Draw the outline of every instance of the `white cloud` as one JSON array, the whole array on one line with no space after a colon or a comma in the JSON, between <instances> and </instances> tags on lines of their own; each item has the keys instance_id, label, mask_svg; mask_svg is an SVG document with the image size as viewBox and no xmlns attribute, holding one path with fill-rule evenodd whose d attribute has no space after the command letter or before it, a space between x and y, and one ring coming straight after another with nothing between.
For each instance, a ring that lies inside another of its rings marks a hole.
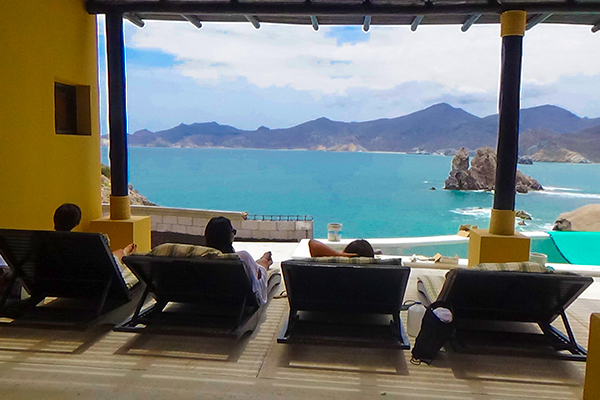
<instances>
[{"instance_id":1,"label":"white cloud","mask_svg":"<svg viewBox=\"0 0 600 400\"><path fill-rule=\"evenodd\" d=\"M323 27L316 33L308 26L297 26L264 24L258 31L249 24L206 24L198 31L189 24L179 23L148 22L145 28L131 33L128 45L138 48L159 50L174 55L180 63L177 67L181 74L192 78L201 85L213 85L243 77L251 84L264 88L275 86L318 92L326 94L344 93L353 88L365 88L384 90L410 81L428 81L437 82L449 91L456 90L471 93L483 93L498 88L501 40L498 25L474 26L465 34L456 26L422 26L414 33L407 27L372 27L369 41L338 46L336 37L326 37L331 27ZM558 26L539 26L527 33L525 37L523 83L542 84L556 82L561 76L581 74L590 75L600 73L600 52L590 51L599 46L598 37L591 34L588 27ZM351 61L350 63L334 63L340 60Z\"/></svg>"},{"instance_id":2,"label":"white cloud","mask_svg":"<svg viewBox=\"0 0 600 400\"><path fill-rule=\"evenodd\" d=\"M340 35L346 35L347 30L323 27L315 33L310 26L264 25L257 31L248 24L205 24L200 31L185 23L150 22L141 30L125 22L126 45L130 48L157 51L171 55L176 59L174 67L164 63L168 58L160 57L161 63L152 64L152 55L128 64L128 121L131 132L141 128L165 129L181 123L215 121L245 129L266 125L273 128L290 126L323 116L336 120L355 121L400 116L443 101L480 116L497 112L501 40L498 26L474 26L465 34L457 26L445 27L422 26L414 33L407 27L373 27L368 35L354 31L342 41L358 36L368 41L337 46ZM582 116L598 117L599 103L596 90L600 85L600 55L590 49L597 48L600 36L591 34L588 27L538 26L526 34L524 48L522 106L529 107L549 103L564 107ZM100 18L100 36L103 31Z\"/></svg>"}]
</instances>

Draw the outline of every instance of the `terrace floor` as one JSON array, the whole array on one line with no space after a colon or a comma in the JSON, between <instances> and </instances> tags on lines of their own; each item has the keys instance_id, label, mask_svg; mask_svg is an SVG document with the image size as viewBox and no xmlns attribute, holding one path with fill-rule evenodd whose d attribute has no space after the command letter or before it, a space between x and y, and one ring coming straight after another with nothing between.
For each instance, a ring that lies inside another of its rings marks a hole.
<instances>
[{"instance_id":1,"label":"terrace floor","mask_svg":"<svg viewBox=\"0 0 600 400\"><path fill-rule=\"evenodd\" d=\"M222 399L354 399L377 398L404 399L581 399L586 363L501 355L472 355L442 352L431 366L410 364L410 351L383 349L305 345L277 344L276 339L287 316L288 306L286 298L271 300L260 326L253 334L238 341L223 338L121 333L111 331L109 326L102 326L83 332L77 331L0 327L0 399L176 399L199 398ZM586 348L589 316L592 311L600 311L600 300L591 292L592 296L583 296L569 308L568 314L578 341ZM248 250L255 258L271 248L275 260L288 259L297 244L257 243L236 243L236 250ZM413 269L405 299L417 299L416 276L419 272L441 273L445 271Z\"/></svg>"}]
</instances>

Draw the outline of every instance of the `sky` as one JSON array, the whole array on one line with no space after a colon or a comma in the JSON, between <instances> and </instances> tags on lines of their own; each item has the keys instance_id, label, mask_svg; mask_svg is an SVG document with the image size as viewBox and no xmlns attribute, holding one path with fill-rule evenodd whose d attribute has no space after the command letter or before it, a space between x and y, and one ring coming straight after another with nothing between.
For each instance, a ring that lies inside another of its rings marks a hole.
<instances>
[{"instance_id":1,"label":"sky","mask_svg":"<svg viewBox=\"0 0 600 400\"><path fill-rule=\"evenodd\" d=\"M338 121L361 121L402 116L441 102L445 102L480 117L497 113L500 72L501 41L499 25L474 25L464 34L458 26L421 26L413 33L408 26L392 27L374 26L366 33L358 26L321 26L317 32L309 25L300 26L264 24L257 30L249 23L204 23L200 30L189 23L148 21L142 29L124 21L126 51L128 127L129 134L141 129L157 131L178 125L213 121L241 129L254 130L261 126L284 128L322 117ZM592 34L589 26L568 26L541 24L526 32L524 39L521 106L525 108L547 104L558 105L582 117L600 117L600 33ZM102 134L107 134L106 67L104 23L100 16L98 23L99 64Z\"/></svg>"}]
</instances>

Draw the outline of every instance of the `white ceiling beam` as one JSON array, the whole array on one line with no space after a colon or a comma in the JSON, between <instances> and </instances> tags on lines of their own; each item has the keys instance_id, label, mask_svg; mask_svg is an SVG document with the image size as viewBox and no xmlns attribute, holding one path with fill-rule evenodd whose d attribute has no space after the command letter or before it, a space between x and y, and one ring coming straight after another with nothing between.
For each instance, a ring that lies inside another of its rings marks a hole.
<instances>
[{"instance_id":1,"label":"white ceiling beam","mask_svg":"<svg viewBox=\"0 0 600 400\"><path fill-rule=\"evenodd\" d=\"M244 15L245 19L253 25L255 29L259 29L260 28L260 24L258 20L254 17L250 15Z\"/></svg>"},{"instance_id":2,"label":"white ceiling beam","mask_svg":"<svg viewBox=\"0 0 600 400\"><path fill-rule=\"evenodd\" d=\"M199 29L202 28L202 24L200 20L194 16L187 14L182 14L182 17L185 19L197 28Z\"/></svg>"},{"instance_id":3,"label":"white ceiling beam","mask_svg":"<svg viewBox=\"0 0 600 400\"><path fill-rule=\"evenodd\" d=\"M318 20L316 16L310 16L311 23L314 30L317 31L319 30L319 25Z\"/></svg>"},{"instance_id":4,"label":"white ceiling beam","mask_svg":"<svg viewBox=\"0 0 600 400\"><path fill-rule=\"evenodd\" d=\"M539 14L533 17L528 21L527 22L526 26L526 30L530 30L538 24L543 22L553 15L552 13L542 13L544 14Z\"/></svg>"},{"instance_id":5,"label":"white ceiling beam","mask_svg":"<svg viewBox=\"0 0 600 400\"><path fill-rule=\"evenodd\" d=\"M368 32L370 28L371 22L371 16L365 16L363 20L363 28L364 32Z\"/></svg>"},{"instance_id":6,"label":"white ceiling beam","mask_svg":"<svg viewBox=\"0 0 600 400\"><path fill-rule=\"evenodd\" d=\"M137 15L133 13L127 13L123 15L123 17L139 28L143 28L145 25L144 21Z\"/></svg>"},{"instance_id":7,"label":"white ceiling beam","mask_svg":"<svg viewBox=\"0 0 600 400\"><path fill-rule=\"evenodd\" d=\"M416 31L419 25L423 19L425 17L422 15L417 15L413 20L410 28L412 32Z\"/></svg>"},{"instance_id":8,"label":"white ceiling beam","mask_svg":"<svg viewBox=\"0 0 600 400\"><path fill-rule=\"evenodd\" d=\"M480 18L482 14L473 14L475 15L470 15L469 17L464 23L461 27L461 31L463 32L467 32L468 29Z\"/></svg>"}]
</instances>

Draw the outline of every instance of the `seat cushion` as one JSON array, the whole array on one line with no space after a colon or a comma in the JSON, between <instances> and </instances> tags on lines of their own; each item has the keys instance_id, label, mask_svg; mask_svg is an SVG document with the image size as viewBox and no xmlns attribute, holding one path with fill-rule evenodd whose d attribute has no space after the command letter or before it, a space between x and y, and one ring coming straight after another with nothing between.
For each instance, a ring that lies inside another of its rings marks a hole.
<instances>
[{"instance_id":1,"label":"seat cushion","mask_svg":"<svg viewBox=\"0 0 600 400\"><path fill-rule=\"evenodd\" d=\"M218 250L210 247L175 243L164 243L152 249L152 251L147 255L154 256L159 256L187 258L215 258L236 260L240 257L236 254L225 254Z\"/></svg>"},{"instance_id":2,"label":"seat cushion","mask_svg":"<svg viewBox=\"0 0 600 400\"><path fill-rule=\"evenodd\" d=\"M425 274L417 277L417 287L418 291L422 293L425 297L428 305L436 301L445 281L445 276L441 275L435 275Z\"/></svg>"},{"instance_id":3,"label":"seat cushion","mask_svg":"<svg viewBox=\"0 0 600 400\"><path fill-rule=\"evenodd\" d=\"M547 267L535 262L512 262L510 263L483 263L474 266L470 268L474 270L487 271L502 271L525 272L529 272L544 273L553 272L553 268Z\"/></svg>"},{"instance_id":4,"label":"seat cushion","mask_svg":"<svg viewBox=\"0 0 600 400\"><path fill-rule=\"evenodd\" d=\"M331 256L325 257L313 257L304 259L303 261L320 263L337 264L355 264L362 265L360 264L368 265L372 264L387 265L397 265L399 260L400 259L379 259L367 257L353 257Z\"/></svg>"}]
</instances>

